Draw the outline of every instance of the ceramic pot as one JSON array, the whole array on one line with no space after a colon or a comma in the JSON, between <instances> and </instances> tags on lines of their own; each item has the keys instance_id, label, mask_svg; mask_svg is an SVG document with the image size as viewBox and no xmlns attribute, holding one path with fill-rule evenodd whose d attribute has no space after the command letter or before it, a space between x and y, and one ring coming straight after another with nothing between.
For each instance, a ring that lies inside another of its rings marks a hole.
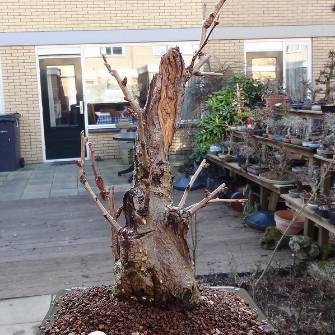
<instances>
[{"instance_id":1,"label":"ceramic pot","mask_svg":"<svg viewBox=\"0 0 335 335\"><path fill-rule=\"evenodd\" d=\"M330 222L332 225L335 225L335 208L331 208L328 210L328 214Z\"/></svg>"},{"instance_id":2,"label":"ceramic pot","mask_svg":"<svg viewBox=\"0 0 335 335\"><path fill-rule=\"evenodd\" d=\"M323 113L335 113L335 105L321 105L321 109Z\"/></svg>"},{"instance_id":3,"label":"ceramic pot","mask_svg":"<svg viewBox=\"0 0 335 335\"><path fill-rule=\"evenodd\" d=\"M276 211L274 217L276 224L277 229L283 233L287 228L292 220L295 214L296 213L291 210L278 210L280 211ZM303 229L304 225L305 218L302 216L298 216L295 221L290 227L287 232L287 235L297 235Z\"/></svg>"},{"instance_id":4,"label":"ceramic pot","mask_svg":"<svg viewBox=\"0 0 335 335\"><path fill-rule=\"evenodd\" d=\"M329 210L328 206L319 206L317 210L317 213L321 216L325 218L329 218Z\"/></svg>"}]
</instances>

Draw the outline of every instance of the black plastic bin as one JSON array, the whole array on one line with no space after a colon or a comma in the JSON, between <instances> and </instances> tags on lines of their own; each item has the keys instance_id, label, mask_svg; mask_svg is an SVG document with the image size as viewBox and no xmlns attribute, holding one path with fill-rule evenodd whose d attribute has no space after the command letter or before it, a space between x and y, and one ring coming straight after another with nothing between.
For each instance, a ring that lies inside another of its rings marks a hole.
<instances>
[{"instance_id":1,"label":"black plastic bin","mask_svg":"<svg viewBox=\"0 0 335 335\"><path fill-rule=\"evenodd\" d=\"M19 122L20 114L16 113L8 114L0 115L0 172L9 171L13 171L17 170L20 166L20 129Z\"/></svg>"}]
</instances>

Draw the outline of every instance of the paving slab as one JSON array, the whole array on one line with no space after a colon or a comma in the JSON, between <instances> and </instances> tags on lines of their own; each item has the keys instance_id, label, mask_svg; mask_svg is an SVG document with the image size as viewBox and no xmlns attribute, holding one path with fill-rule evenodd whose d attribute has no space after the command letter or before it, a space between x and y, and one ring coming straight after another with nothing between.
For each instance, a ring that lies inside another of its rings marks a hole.
<instances>
[{"instance_id":1,"label":"paving slab","mask_svg":"<svg viewBox=\"0 0 335 335\"><path fill-rule=\"evenodd\" d=\"M95 205L86 194L73 196L0 202L0 299L5 298L56 293L60 289L76 286L87 286L113 283L113 264L109 228ZM244 272L250 272L259 267L264 267L271 252L260 249L259 240L262 233L254 230L244 225L240 214L221 204L213 204L201 210L197 215L198 225L198 246L196 254L196 266L197 274ZM289 250L281 250L275 255L274 264L284 266L291 264L292 260ZM197 202L203 195L203 191L195 191L190 194L189 203ZM116 205L120 206L124 192L130 185L124 185L122 191L116 193ZM177 203L183 192L174 192L175 203ZM121 224L125 220L121 216Z\"/></svg>"}]
</instances>

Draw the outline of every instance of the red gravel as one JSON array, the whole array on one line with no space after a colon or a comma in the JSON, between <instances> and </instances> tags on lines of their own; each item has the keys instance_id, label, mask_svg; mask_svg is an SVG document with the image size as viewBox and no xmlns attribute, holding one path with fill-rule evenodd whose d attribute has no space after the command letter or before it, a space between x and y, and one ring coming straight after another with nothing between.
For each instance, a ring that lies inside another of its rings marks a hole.
<instances>
[{"instance_id":1,"label":"red gravel","mask_svg":"<svg viewBox=\"0 0 335 335\"><path fill-rule=\"evenodd\" d=\"M257 335L270 334L262 328L261 323L257 320L257 316L240 297L233 293L206 288L201 289L202 300L192 309L186 309L181 306L172 306L162 309L157 307L144 305L135 301L125 301L117 299L113 294L113 287L93 287L86 289L77 289L71 291L57 301L59 309L52 325L41 327L41 331L49 335L86 335L95 330L103 331L108 335L120 334L125 335L163 335L167 334L200 335L211 334L248 335Z\"/></svg>"}]
</instances>

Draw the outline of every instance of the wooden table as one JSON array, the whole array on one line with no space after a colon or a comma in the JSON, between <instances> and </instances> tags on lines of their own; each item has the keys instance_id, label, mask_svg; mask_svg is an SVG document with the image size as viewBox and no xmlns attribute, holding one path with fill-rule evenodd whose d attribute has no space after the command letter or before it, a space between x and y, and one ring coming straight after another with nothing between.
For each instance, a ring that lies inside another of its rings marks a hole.
<instances>
[{"instance_id":1,"label":"wooden table","mask_svg":"<svg viewBox=\"0 0 335 335\"><path fill-rule=\"evenodd\" d=\"M329 237L329 232L335 233L335 226L331 224L328 219L324 218L319 215L313 210L307 207L303 208L304 203L300 198L293 198L288 194L281 194L281 198L285 200L287 206L295 210L300 210L302 207L303 209L301 215L306 218L304 229L304 235L318 240L319 245L322 246L328 243Z\"/></svg>"},{"instance_id":2,"label":"wooden table","mask_svg":"<svg viewBox=\"0 0 335 335\"><path fill-rule=\"evenodd\" d=\"M275 210L279 199L281 194L287 193L289 189L296 187L292 184L288 185L284 185L272 184L265 181L258 176L249 173L240 167L237 163L233 162L228 162L221 158L217 156L212 154L208 154L207 159L212 162L230 171L235 174L239 175L247 179L260 186L260 201L262 209L267 209L273 211Z\"/></svg>"}]
</instances>

